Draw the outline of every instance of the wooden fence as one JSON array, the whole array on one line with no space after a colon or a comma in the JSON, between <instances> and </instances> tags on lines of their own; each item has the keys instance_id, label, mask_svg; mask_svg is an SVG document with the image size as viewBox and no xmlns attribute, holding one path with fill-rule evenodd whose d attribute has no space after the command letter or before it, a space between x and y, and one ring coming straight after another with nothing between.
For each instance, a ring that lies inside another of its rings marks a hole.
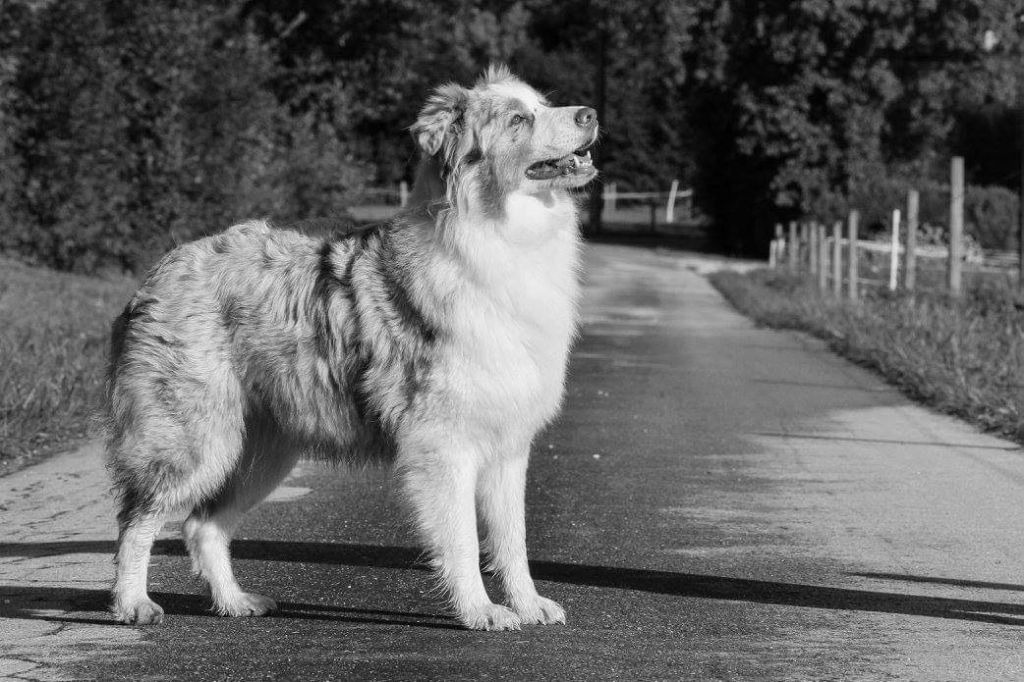
<instances>
[{"instance_id":1,"label":"wooden fence","mask_svg":"<svg viewBox=\"0 0 1024 682\"><path fill-rule=\"evenodd\" d=\"M615 211L619 201L639 203L648 207L650 211L650 219L652 226L655 222L655 211L663 205L665 209L665 222L670 223L675 222L675 211L677 202L683 202L684 211L688 219L692 214L692 203L693 193L691 189L680 190L678 180L674 179L667 192L618 192L616 182L609 182L602 189L603 210L609 214Z\"/></svg>"},{"instance_id":2,"label":"wooden fence","mask_svg":"<svg viewBox=\"0 0 1024 682\"><path fill-rule=\"evenodd\" d=\"M610 215L625 205L646 207L649 211L651 227L656 224L656 212L663 209L665 223L676 223L677 211L681 208L683 221L690 219L693 213L693 191L689 189L680 189L678 180L673 180L666 191L644 192L619 192L615 182L608 182L602 189L603 209ZM396 185L389 187L366 187L359 191L357 201L365 204L406 207L410 196L410 188L407 182L403 181Z\"/></svg>"},{"instance_id":3,"label":"wooden fence","mask_svg":"<svg viewBox=\"0 0 1024 682\"><path fill-rule=\"evenodd\" d=\"M841 297L844 291L850 300L857 300L867 287L886 287L893 292L901 287L909 292L919 288L919 262L925 258L930 262L944 262L943 288L955 297L963 291L963 271L966 262L973 270L1003 273L1008 277L1020 266L1018 254L1009 252L967 253L964 236L964 174L962 157L953 157L951 164L950 204L948 240L947 245L918 245L920 200L917 190L908 191L904 215L902 207L892 210L889 237L885 242L860 239L859 211L852 209L845 218L826 225L820 222L791 222L788 227L777 223L769 254L769 266L784 267L794 272L809 272L815 279L820 289ZM872 268L863 267L866 260L872 261ZM884 261L886 268L879 267L878 260Z\"/></svg>"}]
</instances>

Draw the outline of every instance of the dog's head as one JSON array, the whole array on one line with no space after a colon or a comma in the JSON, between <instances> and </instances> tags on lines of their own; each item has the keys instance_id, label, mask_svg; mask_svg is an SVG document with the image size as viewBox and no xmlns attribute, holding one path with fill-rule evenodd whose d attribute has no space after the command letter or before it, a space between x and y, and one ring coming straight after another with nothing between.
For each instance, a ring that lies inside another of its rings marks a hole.
<instances>
[{"instance_id":1,"label":"dog's head","mask_svg":"<svg viewBox=\"0 0 1024 682\"><path fill-rule=\"evenodd\" d=\"M517 192L534 193L582 186L598 174L587 149L595 142L598 132L597 114L592 108L580 106L552 107L541 94L511 74L505 66L490 68L471 89L450 83L437 88L425 105L411 131L426 156L435 160L451 195L453 185L475 189L494 199Z\"/></svg>"}]
</instances>

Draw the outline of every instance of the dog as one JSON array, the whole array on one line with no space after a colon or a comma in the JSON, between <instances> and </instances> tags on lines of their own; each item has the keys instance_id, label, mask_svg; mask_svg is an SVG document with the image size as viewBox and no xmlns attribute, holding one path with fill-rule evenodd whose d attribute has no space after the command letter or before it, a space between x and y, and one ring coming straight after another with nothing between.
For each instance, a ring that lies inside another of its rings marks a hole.
<instances>
[{"instance_id":1,"label":"dog","mask_svg":"<svg viewBox=\"0 0 1024 682\"><path fill-rule=\"evenodd\" d=\"M436 577L458 621L469 629L510 630L525 624L565 623L564 609L536 591L527 562L524 501L528 456L534 435L556 415L562 400L568 354L576 334L580 240L575 190L598 174L587 150L598 138L597 112L582 106L556 107L504 67L491 67L471 88L449 83L434 90L410 130L421 149L409 210L386 224L324 241L254 220L176 248L159 260L113 326L106 390L108 463L119 505L119 533L111 611L123 623L161 623L164 611L147 595L147 571L153 540L169 513L190 512L181 529L196 572L209 583L215 612L231 616L259 616L276 607L270 598L243 591L233 575L228 544L243 515L277 486L300 457L392 468ZM500 588L502 604L491 603L481 575L481 551Z\"/></svg>"}]
</instances>

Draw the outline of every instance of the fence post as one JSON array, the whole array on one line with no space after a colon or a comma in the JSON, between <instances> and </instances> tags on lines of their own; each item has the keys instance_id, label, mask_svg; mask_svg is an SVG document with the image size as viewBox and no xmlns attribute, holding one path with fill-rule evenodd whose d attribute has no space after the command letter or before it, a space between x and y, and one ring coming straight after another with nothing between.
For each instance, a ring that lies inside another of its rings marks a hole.
<instances>
[{"instance_id":1,"label":"fence post","mask_svg":"<svg viewBox=\"0 0 1024 682\"><path fill-rule=\"evenodd\" d=\"M610 213L616 209L616 192L617 188L615 182L608 182L604 188L604 205L603 210Z\"/></svg>"},{"instance_id":2,"label":"fence post","mask_svg":"<svg viewBox=\"0 0 1024 682\"><path fill-rule=\"evenodd\" d=\"M833 238L832 261L833 293L837 298L841 296L842 290L842 221L836 221L833 226Z\"/></svg>"},{"instance_id":3,"label":"fence post","mask_svg":"<svg viewBox=\"0 0 1024 682\"><path fill-rule=\"evenodd\" d=\"M401 181L399 185L399 195L400 205L403 209L407 206L409 197L409 189L407 181Z\"/></svg>"},{"instance_id":4,"label":"fence post","mask_svg":"<svg viewBox=\"0 0 1024 682\"><path fill-rule=\"evenodd\" d=\"M678 179L673 179L670 189L666 209L666 223L674 223L674 209L678 188Z\"/></svg>"},{"instance_id":5,"label":"fence post","mask_svg":"<svg viewBox=\"0 0 1024 682\"><path fill-rule=\"evenodd\" d=\"M770 256L770 264L773 268L779 266L782 258L782 252L784 247L783 228L781 223L775 223L774 237L771 243Z\"/></svg>"},{"instance_id":6,"label":"fence post","mask_svg":"<svg viewBox=\"0 0 1024 682\"><path fill-rule=\"evenodd\" d=\"M808 229L808 251L809 271L812 275L816 275L818 271L818 238L817 224L812 222L807 225Z\"/></svg>"},{"instance_id":7,"label":"fence post","mask_svg":"<svg viewBox=\"0 0 1024 682\"><path fill-rule=\"evenodd\" d=\"M919 221L919 192L911 188L908 192L907 201L907 232L905 242L904 286L907 291L913 291L916 285L916 240Z\"/></svg>"},{"instance_id":8,"label":"fence post","mask_svg":"<svg viewBox=\"0 0 1024 682\"><path fill-rule=\"evenodd\" d=\"M892 213L892 219L891 223L892 227L891 234L890 257L889 278L889 291L896 291L898 281L899 243L899 237L901 213L899 209L894 209Z\"/></svg>"},{"instance_id":9,"label":"fence post","mask_svg":"<svg viewBox=\"0 0 1024 682\"><path fill-rule=\"evenodd\" d=\"M788 265L791 272L796 273L798 266L798 256L799 248L797 232L797 224L794 220L789 223L789 242L787 246Z\"/></svg>"},{"instance_id":10,"label":"fence post","mask_svg":"<svg viewBox=\"0 0 1024 682\"><path fill-rule=\"evenodd\" d=\"M949 243L947 271L949 293L956 298L960 295L962 283L962 250L964 191L964 161L962 157L953 157L951 163L951 177Z\"/></svg>"},{"instance_id":11,"label":"fence post","mask_svg":"<svg viewBox=\"0 0 1024 682\"><path fill-rule=\"evenodd\" d=\"M814 226L817 232L818 254L818 285L819 291L824 292L827 290L827 280L829 269L828 263L829 259L828 245L825 225L819 223Z\"/></svg>"},{"instance_id":12,"label":"fence post","mask_svg":"<svg viewBox=\"0 0 1024 682\"><path fill-rule=\"evenodd\" d=\"M858 256L857 249L859 214L857 210L851 210L848 217L848 294L849 300L854 301L858 300Z\"/></svg>"},{"instance_id":13,"label":"fence post","mask_svg":"<svg viewBox=\"0 0 1024 682\"><path fill-rule=\"evenodd\" d=\"M799 247L800 251L799 264L800 271L806 271L809 267L809 255L807 250L807 246L809 242L808 227L808 223L802 222L799 227L800 232L799 239Z\"/></svg>"}]
</instances>

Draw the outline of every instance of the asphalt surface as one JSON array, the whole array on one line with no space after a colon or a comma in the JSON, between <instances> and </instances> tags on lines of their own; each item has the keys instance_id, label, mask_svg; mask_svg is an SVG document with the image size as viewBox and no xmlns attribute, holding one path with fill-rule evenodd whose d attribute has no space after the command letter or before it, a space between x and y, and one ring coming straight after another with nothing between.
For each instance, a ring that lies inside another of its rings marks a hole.
<instances>
[{"instance_id":1,"label":"asphalt surface","mask_svg":"<svg viewBox=\"0 0 1024 682\"><path fill-rule=\"evenodd\" d=\"M151 571L151 593L168 613L163 625L147 628L112 626L104 610L114 535L95 445L0 481L0 510L8 531L0 537L0 677L11 679L212 680L531 679L914 680L1024 679L1024 451L908 402L876 377L838 358L807 337L759 329L731 309L699 273L717 265L700 257L601 245L588 251L583 335L573 357L565 413L534 445L528 492L529 547L540 592L567 608L567 626L533 626L506 634L459 630L436 601L386 476L303 466L273 498L250 515L233 546L236 571L244 588L276 598L281 609L262 619L227 619L214 616L171 525L158 543Z\"/></svg>"}]
</instances>

